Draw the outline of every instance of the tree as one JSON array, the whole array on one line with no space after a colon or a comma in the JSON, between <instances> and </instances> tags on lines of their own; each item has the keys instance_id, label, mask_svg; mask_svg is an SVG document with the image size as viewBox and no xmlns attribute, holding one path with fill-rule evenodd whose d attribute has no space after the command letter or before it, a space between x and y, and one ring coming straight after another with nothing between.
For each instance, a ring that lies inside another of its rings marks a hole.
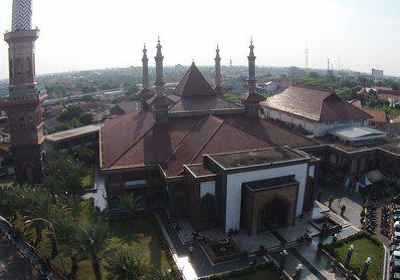
<instances>
[{"instance_id":1,"label":"tree","mask_svg":"<svg viewBox=\"0 0 400 280\"><path fill-rule=\"evenodd\" d=\"M79 118L83 113L84 115L84 109L79 106L75 105L71 105L69 106L61 112L58 118L59 121L62 122L71 122L74 118L79 119Z\"/></svg>"},{"instance_id":2,"label":"tree","mask_svg":"<svg viewBox=\"0 0 400 280\"><path fill-rule=\"evenodd\" d=\"M353 93L351 89L350 88L344 87L345 88L341 88L337 93L341 98L347 101L349 101L353 99Z\"/></svg>"},{"instance_id":3,"label":"tree","mask_svg":"<svg viewBox=\"0 0 400 280\"><path fill-rule=\"evenodd\" d=\"M119 207L133 223L134 218L135 218L139 208L141 206L142 198L141 196L136 196L132 193L120 197L119 206Z\"/></svg>"},{"instance_id":4,"label":"tree","mask_svg":"<svg viewBox=\"0 0 400 280\"><path fill-rule=\"evenodd\" d=\"M71 264L71 269L70 274L74 277L78 270L78 258L80 251L79 244L77 238L78 229L77 228L76 221L73 216L73 215L67 214L65 215L60 215L55 218L54 226L57 233L57 236L61 244L61 249L64 255L70 258Z\"/></svg>"},{"instance_id":5,"label":"tree","mask_svg":"<svg viewBox=\"0 0 400 280\"><path fill-rule=\"evenodd\" d=\"M341 216L344 216L344 214L346 210L346 206L344 205L342 205L341 210Z\"/></svg>"},{"instance_id":6,"label":"tree","mask_svg":"<svg viewBox=\"0 0 400 280\"><path fill-rule=\"evenodd\" d=\"M148 280L179 280L183 278L178 274L171 272L173 271L168 271L164 273L159 270L152 268L148 273L145 279Z\"/></svg>"},{"instance_id":7,"label":"tree","mask_svg":"<svg viewBox=\"0 0 400 280\"><path fill-rule=\"evenodd\" d=\"M330 210L332 207L332 206L334 199L331 195L329 198L328 204L329 202L329 206L328 206Z\"/></svg>"},{"instance_id":8,"label":"tree","mask_svg":"<svg viewBox=\"0 0 400 280\"><path fill-rule=\"evenodd\" d=\"M104 252L109 241L108 238L108 229L101 223L94 223L90 221L78 230L77 237L77 242L78 246L85 257L91 260L94 273L97 280L102 280L100 261L100 257Z\"/></svg>"},{"instance_id":9,"label":"tree","mask_svg":"<svg viewBox=\"0 0 400 280\"><path fill-rule=\"evenodd\" d=\"M82 186L81 182L86 173L86 168L83 163L70 159L67 166L66 167L66 175L64 178L65 186L68 191L74 196L78 195L79 191L80 191Z\"/></svg>"},{"instance_id":10,"label":"tree","mask_svg":"<svg viewBox=\"0 0 400 280\"><path fill-rule=\"evenodd\" d=\"M130 250L117 249L111 253L111 254L107 259L104 267L107 272L107 280L139 280L144 278L148 271L148 268L145 264L140 256L136 253Z\"/></svg>"},{"instance_id":11,"label":"tree","mask_svg":"<svg viewBox=\"0 0 400 280\"><path fill-rule=\"evenodd\" d=\"M79 120L82 125L89 125L93 123L94 118L92 114L90 113L85 113L80 116Z\"/></svg>"},{"instance_id":12,"label":"tree","mask_svg":"<svg viewBox=\"0 0 400 280\"><path fill-rule=\"evenodd\" d=\"M41 218L45 219L49 221L53 221L55 217L61 214L66 211L66 207L62 205L55 205L54 203L53 196L46 189L37 187L38 188L33 188L27 192L27 196L26 198L29 204L26 210L26 214L30 219ZM34 221L33 225L36 231L36 235L35 246L39 244L42 238L42 232L44 228L50 226L40 221Z\"/></svg>"}]
</instances>

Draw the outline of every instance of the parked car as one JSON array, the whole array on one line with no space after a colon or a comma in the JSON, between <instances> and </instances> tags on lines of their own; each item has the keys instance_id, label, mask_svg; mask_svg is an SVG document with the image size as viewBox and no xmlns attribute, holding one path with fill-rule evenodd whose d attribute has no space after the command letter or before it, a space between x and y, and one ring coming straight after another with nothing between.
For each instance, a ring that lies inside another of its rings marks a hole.
<instances>
[{"instance_id":1,"label":"parked car","mask_svg":"<svg viewBox=\"0 0 400 280\"><path fill-rule=\"evenodd\" d=\"M390 263L391 265L391 269L392 273L399 272L400 272L400 251L394 251L391 257Z\"/></svg>"},{"instance_id":2,"label":"parked car","mask_svg":"<svg viewBox=\"0 0 400 280\"><path fill-rule=\"evenodd\" d=\"M391 245L390 250L391 255L394 251L400 251L400 244L395 244Z\"/></svg>"},{"instance_id":3,"label":"parked car","mask_svg":"<svg viewBox=\"0 0 400 280\"><path fill-rule=\"evenodd\" d=\"M400 244L400 232L395 231L392 238L392 242L393 244L398 245Z\"/></svg>"},{"instance_id":4,"label":"parked car","mask_svg":"<svg viewBox=\"0 0 400 280\"><path fill-rule=\"evenodd\" d=\"M400 280L400 273L396 272L394 273L393 274L393 275L391 279L394 280Z\"/></svg>"}]
</instances>

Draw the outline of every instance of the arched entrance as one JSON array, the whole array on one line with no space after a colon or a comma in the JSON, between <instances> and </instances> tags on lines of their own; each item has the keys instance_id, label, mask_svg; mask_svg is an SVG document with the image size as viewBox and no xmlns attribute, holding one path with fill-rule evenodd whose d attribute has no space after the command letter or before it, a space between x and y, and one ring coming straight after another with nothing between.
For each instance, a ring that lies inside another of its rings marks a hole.
<instances>
[{"instance_id":1,"label":"arched entrance","mask_svg":"<svg viewBox=\"0 0 400 280\"><path fill-rule=\"evenodd\" d=\"M286 199L277 196L273 198L262 206L259 211L259 232L288 226L290 222L289 220L290 210L290 203Z\"/></svg>"}]
</instances>

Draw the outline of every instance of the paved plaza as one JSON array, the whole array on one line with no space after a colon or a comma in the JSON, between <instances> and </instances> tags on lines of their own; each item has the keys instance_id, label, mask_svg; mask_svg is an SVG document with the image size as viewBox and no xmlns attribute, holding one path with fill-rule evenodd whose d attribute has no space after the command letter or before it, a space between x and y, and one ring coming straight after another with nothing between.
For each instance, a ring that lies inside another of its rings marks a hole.
<instances>
[{"instance_id":1,"label":"paved plaza","mask_svg":"<svg viewBox=\"0 0 400 280\"><path fill-rule=\"evenodd\" d=\"M291 227L264 232L255 236L250 236L243 232L240 232L236 235L232 235L232 238L239 249L251 252L257 250L262 245L266 248L276 248L265 257L261 257L252 255L224 263L216 264L212 264L208 257L205 253L199 241L193 239L194 229L183 219L178 219L179 229L180 230L176 231L171 220L163 210L157 212L158 217L168 238L170 245L173 249L174 256L179 268L182 270L186 280L190 280L209 275L221 273L227 271L240 269L249 266L250 262L262 263L271 260L279 262L279 252L284 248L284 244L292 242L296 243L295 245L287 248L289 255L285 272L290 275L293 273L296 266L302 264L304 268L302 275L302 279L318 279L322 280L331 279L342 279L341 275L334 273L330 262L325 255L317 253L318 242L331 243L332 237L323 238L319 237L319 230L310 223L310 220L322 217L327 212L331 218L343 226L343 230L337 235L339 239L345 238L356 233L358 229L350 225L349 222L332 212L324 205L317 202L313 210L305 214L304 217L297 219L295 225ZM219 229L209 230L210 231L199 232L197 239L200 240L204 237L210 240L216 240L225 234ZM294 242L306 233L313 237L311 244L301 243Z\"/></svg>"}]
</instances>

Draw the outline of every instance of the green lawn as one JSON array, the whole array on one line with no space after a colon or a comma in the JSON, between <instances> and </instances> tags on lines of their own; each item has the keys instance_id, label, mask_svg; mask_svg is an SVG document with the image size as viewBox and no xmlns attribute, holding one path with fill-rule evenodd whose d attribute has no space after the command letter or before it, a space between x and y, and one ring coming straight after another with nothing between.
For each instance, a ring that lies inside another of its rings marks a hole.
<instances>
[{"instance_id":1,"label":"green lawn","mask_svg":"<svg viewBox=\"0 0 400 280\"><path fill-rule=\"evenodd\" d=\"M85 177L82 178L81 181L82 188L86 188L90 189L93 188L94 180L94 165L92 165L88 167Z\"/></svg>"},{"instance_id":2,"label":"green lawn","mask_svg":"<svg viewBox=\"0 0 400 280\"><path fill-rule=\"evenodd\" d=\"M372 263L368 272L368 279L378 280L382 279L383 262L384 254L384 249L382 245L379 246L366 237L338 245L335 250L340 258L342 263L345 261L349 247L352 245L355 247L350 264L355 270L358 275L360 274L362 270L367 257L371 257Z\"/></svg>"},{"instance_id":3,"label":"green lawn","mask_svg":"<svg viewBox=\"0 0 400 280\"><path fill-rule=\"evenodd\" d=\"M279 274L275 271L271 271L270 269L266 269L264 270L258 270L257 272L250 274L241 276L231 277L230 278L230 279L235 280L276 280L279 278Z\"/></svg>"},{"instance_id":4,"label":"green lawn","mask_svg":"<svg viewBox=\"0 0 400 280\"><path fill-rule=\"evenodd\" d=\"M169 268L169 266L165 252L161 249L161 237L159 232L157 223L154 217L140 218L132 224L129 221L109 222L111 239L107 249L120 248L129 248L134 250L140 254L146 261L156 268L165 271ZM85 260L79 263L78 280L94 280L93 270L90 261ZM103 279L107 279L105 270L103 268Z\"/></svg>"}]
</instances>

